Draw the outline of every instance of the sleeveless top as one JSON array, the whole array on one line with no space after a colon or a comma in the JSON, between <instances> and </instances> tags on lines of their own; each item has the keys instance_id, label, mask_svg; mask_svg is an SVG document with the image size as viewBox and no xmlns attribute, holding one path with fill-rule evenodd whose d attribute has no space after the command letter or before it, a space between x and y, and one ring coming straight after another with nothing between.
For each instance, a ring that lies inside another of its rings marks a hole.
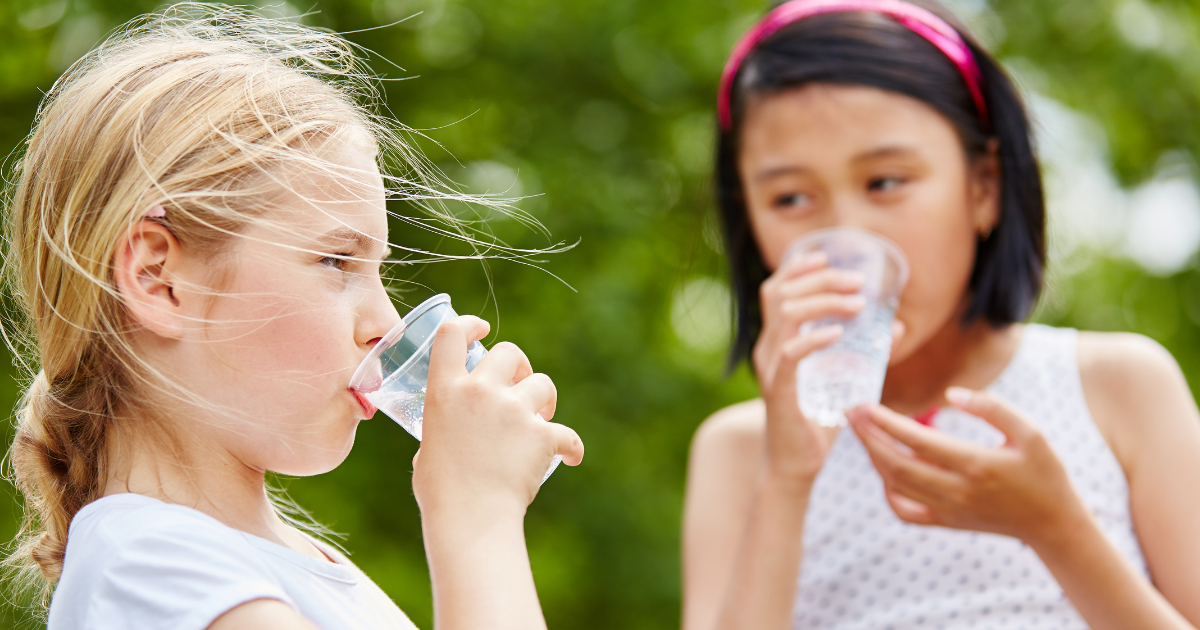
<instances>
[{"instance_id":1,"label":"sleeveless top","mask_svg":"<svg viewBox=\"0 0 1200 630\"><path fill-rule=\"evenodd\" d=\"M806 520L803 561L793 616L795 630L936 629L1084 629L1088 627L1034 551L1016 538L904 523L895 516L885 499L882 482L853 430L841 431L815 484ZM1145 562L1132 525L1127 482L1120 465L1093 421L1083 394L1076 355L1078 331L1027 324L1013 359L987 390L1003 398L1037 424L1064 465L1075 488L1107 536L1140 573L1147 575ZM934 417L933 426L946 434L967 441L993 446L1003 443L1003 434L982 420L948 407Z\"/></svg>"}]
</instances>

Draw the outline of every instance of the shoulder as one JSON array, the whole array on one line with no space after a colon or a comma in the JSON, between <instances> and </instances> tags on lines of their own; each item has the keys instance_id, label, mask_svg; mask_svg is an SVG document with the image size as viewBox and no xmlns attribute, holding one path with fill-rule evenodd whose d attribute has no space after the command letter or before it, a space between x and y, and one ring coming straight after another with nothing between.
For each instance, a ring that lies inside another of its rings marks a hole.
<instances>
[{"instance_id":1,"label":"shoulder","mask_svg":"<svg viewBox=\"0 0 1200 630\"><path fill-rule=\"evenodd\" d=\"M1128 383L1129 379L1147 382L1157 382L1164 378L1182 378L1182 374L1172 355L1161 345L1145 336L1132 333L1111 333L1079 331L1077 354L1082 378L1095 384L1113 384Z\"/></svg>"},{"instance_id":2,"label":"shoulder","mask_svg":"<svg viewBox=\"0 0 1200 630\"><path fill-rule=\"evenodd\" d=\"M766 425L765 406L761 399L755 399L726 407L712 414L697 429L692 441L688 465L689 493L715 483L721 485L732 483L738 486L757 475L762 464L765 445Z\"/></svg>"},{"instance_id":3,"label":"shoulder","mask_svg":"<svg viewBox=\"0 0 1200 630\"><path fill-rule=\"evenodd\" d=\"M255 599L268 598L290 602L252 546L241 533L196 510L134 495L113 495L86 506L71 523L63 571L51 603L49 628L109 628L140 627L205 628L218 616L236 606Z\"/></svg>"},{"instance_id":4,"label":"shoulder","mask_svg":"<svg viewBox=\"0 0 1200 630\"><path fill-rule=\"evenodd\" d=\"M1130 333L1079 332L1077 355L1080 377L1089 405L1095 403L1121 411L1145 411L1146 405L1165 396L1189 396L1186 380L1173 356L1158 343L1144 336Z\"/></svg>"},{"instance_id":5,"label":"shoulder","mask_svg":"<svg viewBox=\"0 0 1200 630\"><path fill-rule=\"evenodd\" d=\"M107 564L120 564L145 560L184 557L207 558L216 561L223 557L246 559L251 546L240 532L197 510L138 495L111 495L85 506L72 521L68 538L66 570L83 569L73 556L86 556L94 562L103 561Z\"/></svg>"},{"instance_id":6,"label":"shoulder","mask_svg":"<svg viewBox=\"0 0 1200 630\"><path fill-rule=\"evenodd\" d=\"M1130 462L1158 439L1169 439L1175 429L1195 420L1195 408L1187 382L1175 359L1163 346L1145 336L1129 333L1079 332L1077 355L1081 384L1088 407L1097 425L1124 467L1128 470Z\"/></svg>"},{"instance_id":7,"label":"shoulder","mask_svg":"<svg viewBox=\"0 0 1200 630\"><path fill-rule=\"evenodd\" d=\"M692 453L693 457L714 451L744 453L756 453L762 450L765 437L766 423L765 405L761 399L754 399L726 407L710 415L699 427L694 435L692 443Z\"/></svg>"}]
</instances>

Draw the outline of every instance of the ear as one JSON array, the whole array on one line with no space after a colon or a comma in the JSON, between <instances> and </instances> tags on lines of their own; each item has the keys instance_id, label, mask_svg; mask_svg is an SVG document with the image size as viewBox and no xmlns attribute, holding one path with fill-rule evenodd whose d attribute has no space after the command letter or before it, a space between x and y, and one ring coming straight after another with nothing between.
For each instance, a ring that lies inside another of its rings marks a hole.
<instances>
[{"instance_id":1,"label":"ear","mask_svg":"<svg viewBox=\"0 0 1200 630\"><path fill-rule=\"evenodd\" d=\"M973 159L970 167L969 198L972 222L981 238L986 239L999 220L1002 179L999 154L999 141L995 137L988 141L984 154Z\"/></svg>"},{"instance_id":2,"label":"ear","mask_svg":"<svg viewBox=\"0 0 1200 630\"><path fill-rule=\"evenodd\" d=\"M182 253L178 241L166 227L154 221L143 219L134 225L117 244L114 260L114 271L116 286L133 319L147 330L165 338L178 339L183 333L185 320L180 302L175 292L173 272L180 263Z\"/></svg>"}]
</instances>

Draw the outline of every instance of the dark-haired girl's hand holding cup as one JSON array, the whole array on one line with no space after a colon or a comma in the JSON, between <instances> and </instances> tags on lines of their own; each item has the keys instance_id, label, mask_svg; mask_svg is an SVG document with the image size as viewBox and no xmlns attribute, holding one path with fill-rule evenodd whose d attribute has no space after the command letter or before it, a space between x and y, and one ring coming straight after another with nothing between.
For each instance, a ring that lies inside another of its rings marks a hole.
<instances>
[{"instance_id":1,"label":"dark-haired girl's hand holding cup","mask_svg":"<svg viewBox=\"0 0 1200 630\"><path fill-rule=\"evenodd\" d=\"M809 486L819 471L838 432L837 428L821 427L801 413L798 403L796 374L800 360L814 351L834 343L841 335L841 326L825 326L802 332L801 328L806 323L830 317L854 317L864 308L864 298L857 294L863 283L862 275L855 272L830 268L823 253L788 258L760 287L763 328L751 356L766 407L768 475L775 480L803 488Z\"/></svg>"}]
</instances>

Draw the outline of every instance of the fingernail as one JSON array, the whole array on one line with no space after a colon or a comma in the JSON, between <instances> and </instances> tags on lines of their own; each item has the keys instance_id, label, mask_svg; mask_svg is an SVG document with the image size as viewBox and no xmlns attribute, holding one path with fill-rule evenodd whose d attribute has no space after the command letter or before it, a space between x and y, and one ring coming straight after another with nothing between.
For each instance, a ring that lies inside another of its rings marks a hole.
<instances>
[{"instance_id":1,"label":"fingernail","mask_svg":"<svg viewBox=\"0 0 1200 630\"><path fill-rule=\"evenodd\" d=\"M804 263L806 267L815 267L823 265L827 262L827 255L823 252L815 252L807 255L804 259Z\"/></svg>"},{"instance_id":2,"label":"fingernail","mask_svg":"<svg viewBox=\"0 0 1200 630\"><path fill-rule=\"evenodd\" d=\"M973 392L968 389L960 387L949 387L945 393L946 399L953 404L961 408L969 405L973 396Z\"/></svg>"},{"instance_id":3,"label":"fingernail","mask_svg":"<svg viewBox=\"0 0 1200 630\"><path fill-rule=\"evenodd\" d=\"M860 295L850 295L844 297L844 304L847 309L860 309L864 307L866 300L864 296Z\"/></svg>"}]
</instances>

